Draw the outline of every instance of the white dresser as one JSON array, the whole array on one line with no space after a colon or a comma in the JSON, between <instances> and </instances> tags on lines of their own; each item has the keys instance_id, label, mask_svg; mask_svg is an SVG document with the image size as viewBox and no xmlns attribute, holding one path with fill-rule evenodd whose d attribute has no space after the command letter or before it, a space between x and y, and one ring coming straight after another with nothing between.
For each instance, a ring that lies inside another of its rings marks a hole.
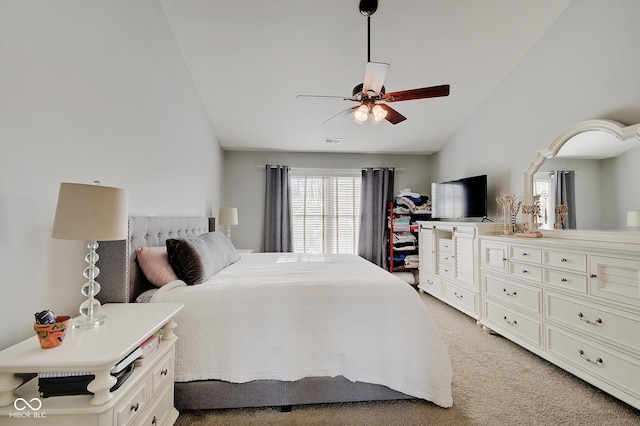
<instances>
[{"instance_id":1,"label":"white dresser","mask_svg":"<svg viewBox=\"0 0 640 426\"><path fill-rule=\"evenodd\" d=\"M419 266L420 275L418 288L444 301L476 319L480 319L481 309L479 262L479 240L477 236L495 232L497 225L490 223L458 222L423 221L419 223L421 227L419 238L420 255Z\"/></svg>"},{"instance_id":2,"label":"white dresser","mask_svg":"<svg viewBox=\"0 0 640 426\"><path fill-rule=\"evenodd\" d=\"M628 242L549 238L532 239L496 236L481 236L480 251L482 312L480 322L484 327L498 333L575 375L637 408L640 408L640 244Z\"/></svg>"}]
</instances>

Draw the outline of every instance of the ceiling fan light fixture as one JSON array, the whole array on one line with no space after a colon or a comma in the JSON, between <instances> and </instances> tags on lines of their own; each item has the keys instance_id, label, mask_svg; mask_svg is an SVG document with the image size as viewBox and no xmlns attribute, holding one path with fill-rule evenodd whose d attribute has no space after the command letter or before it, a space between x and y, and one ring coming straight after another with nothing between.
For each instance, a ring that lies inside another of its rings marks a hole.
<instances>
[{"instance_id":1,"label":"ceiling fan light fixture","mask_svg":"<svg viewBox=\"0 0 640 426\"><path fill-rule=\"evenodd\" d=\"M387 111L381 106L377 104L372 108L372 111L373 117L376 122L381 121L385 119L387 115Z\"/></svg>"},{"instance_id":2,"label":"ceiling fan light fixture","mask_svg":"<svg viewBox=\"0 0 640 426\"><path fill-rule=\"evenodd\" d=\"M360 107L358 107L354 113L354 119L360 122L364 122L367 121L369 113L369 108L365 105L360 105Z\"/></svg>"}]
</instances>

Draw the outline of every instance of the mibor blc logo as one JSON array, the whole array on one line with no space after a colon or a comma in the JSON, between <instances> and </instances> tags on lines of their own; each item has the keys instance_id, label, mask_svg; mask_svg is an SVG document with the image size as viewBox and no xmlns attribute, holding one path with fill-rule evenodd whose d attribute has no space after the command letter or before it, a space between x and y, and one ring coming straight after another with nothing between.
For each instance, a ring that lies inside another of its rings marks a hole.
<instances>
[{"instance_id":1,"label":"mibor blc logo","mask_svg":"<svg viewBox=\"0 0 640 426\"><path fill-rule=\"evenodd\" d=\"M9 418L41 419L46 418L46 413L43 411L39 411L42 407L42 401L38 398L32 398L29 400L22 398L17 398L14 402L14 407L16 411L9 413Z\"/></svg>"}]
</instances>

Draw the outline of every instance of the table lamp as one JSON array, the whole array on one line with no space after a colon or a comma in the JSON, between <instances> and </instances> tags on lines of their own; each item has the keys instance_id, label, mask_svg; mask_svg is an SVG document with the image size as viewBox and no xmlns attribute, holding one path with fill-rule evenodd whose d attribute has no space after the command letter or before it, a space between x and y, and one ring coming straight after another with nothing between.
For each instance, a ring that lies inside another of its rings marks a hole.
<instances>
[{"instance_id":1,"label":"table lamp","mask_svg":"<svg viewBox=\"0 0 640 426\"><path fill-rule=\"evenodd\" d=\"M227 238L231 241L231 225L237 225L238 221L237 208L225 207L219 209L219 225L227 225L226 234Z\"/></svg>"},{"instance_id":2,"label":"table lamp","mask_svg":"<svg viewBox=\"0 0 640 426\"><path fill-rule=\"evenodd\" d=\"M73 328L89 328L98 327L104 324L106 317L98 313L100 309L100 302L94 298L100 290L100 286L96 279L100 272L96 264L99 258L97 251L99 241L126 240L128 232L128 191L124 189L102 186L97 181L93 184L61 183L52 233L52 237L56 239L89 241L87 247L89 251L84 260L89 264L83 271L83 275L88 281L82 286L81 293L88 298L80 306L79 311L81 315L73 321Z\"/></svg>"},{"instance_id":3,"label":"table lamp","mask_svg":"<svg viewBox=\"0 0 640 426\"><path fill-rule=\"evenodd\" d=\"M636 210L634 211L628 211L627 214L627 226L635 226L639 232L640 230L640 210Z\"/></svg>"}]
</instances>

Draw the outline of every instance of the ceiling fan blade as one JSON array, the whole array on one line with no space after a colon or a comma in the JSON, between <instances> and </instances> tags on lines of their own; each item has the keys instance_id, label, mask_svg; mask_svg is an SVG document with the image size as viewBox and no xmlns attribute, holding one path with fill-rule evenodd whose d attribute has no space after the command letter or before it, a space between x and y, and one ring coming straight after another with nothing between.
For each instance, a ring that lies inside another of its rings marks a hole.
<instances>
[{"instance_id":1,"label":"ceiling fan blade","mask_svg":"<svg viewBox=\"0 0 640 426\"><path fill-rule=\"evenodd\" d=\"M330 117L322 123L326 123L331 120L336 119L336 118L348 115L354 111L355 109L359 108L359 105L356 105L356 106L348 108L331 117Z\"/></svg>"},{"instance_id":2,"label":"ceiling fan blade","mask_svg":"<svg viewBox=\"0 0 640 426\"><path fill-rule=\"evenodd\" d=\"M385 104L377 104L381 106L387 113L385 119L394 125L406 120L406 117L405 117L394 109L389 106Z\"/></svg>"},{"instance_id":3,"label":"ceiling fan blade","mask_svg":"<svg viewBox=\"0 0 640 426\"><path fill-rule=\"evenodd\" d=\"M437 86L401 91L387 93L382 97L382 101L387 102L394 102L428 98L448 96L450 92L450 85L441 85Z\"/></svg>"},{"instance_id":4,"label":"ceiling fan blade","mask_svg":"<svg viewBox=\"0 0 640 426\"><path fill-rule=\"evenodd\" d=\"M368 62L365 69L365 75L363 83L363 92L367 95L370 91L374 96L379 94L383 86L390 65L386 63Z\"/></svg>"},{"instance_id":5,"label":"ceiling fan blade","mask_svg":"<svg viewBox=\"0 0 640 426\"><path fill-rule=\"evenodd\" d=\"M337 99L348 101L360 102L359 101L359 100L352 97L337 96L313 95L298 95L297 94L296 99Z\"/></svg>"}]
</instances>

